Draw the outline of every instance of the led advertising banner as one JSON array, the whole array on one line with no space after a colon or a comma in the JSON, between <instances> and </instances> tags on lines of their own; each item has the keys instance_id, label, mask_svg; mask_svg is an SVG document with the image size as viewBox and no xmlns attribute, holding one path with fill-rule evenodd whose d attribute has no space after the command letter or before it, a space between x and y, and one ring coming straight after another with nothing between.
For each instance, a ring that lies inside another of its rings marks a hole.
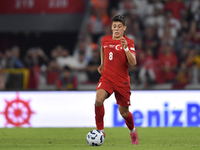
<instances>
[{"instance_id":1,"label":"led advertising banner","mask_svg":"<svg viewBox=\"0 0 200 150\"><path fill-rule=\"evenodd\" d=\"M0 92L0 128L9 127L95 127L94 111L95 91L73 91L61 92L48 91L44 92ZM200 91L183 91L132 91L131 100L130 112L133 113L134 120L137 127L193 127L191 126L200 127ZM112 95L104 102L105 110L105 114L104 121L105 127L125 127L124 119L120 115L118 109L118 105L116 104L114 95Z\"/></svg>"},{"instance_id":2,"label":"led advertising banner","mask_svg":"<svg viewBox=\"0 0 200 150\"><path fill-rule=\"evenodd\" d=\"M84 0L78 0L78 4L76 0L4 0L0 5L0 14L41 14L68 13L83 13L84 11Z\"/></svg>"}]
</instances>

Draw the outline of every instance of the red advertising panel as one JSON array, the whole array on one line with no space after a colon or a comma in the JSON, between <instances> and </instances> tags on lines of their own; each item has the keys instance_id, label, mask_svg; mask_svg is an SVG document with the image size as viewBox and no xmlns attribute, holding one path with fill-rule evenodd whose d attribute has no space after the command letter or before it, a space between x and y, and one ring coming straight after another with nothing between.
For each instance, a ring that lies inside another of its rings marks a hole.
<instances>
[{"instance_id":1,"label":"red advertising panel","mask_svg":"<svg viewBox=\"0 0 200 150\"><path fill-rule=\"evenodd\" d=\"M82 13L84 10L84 0L0 0L0 14L30 14L47 13Z\"/></svg>"}]
</instances>

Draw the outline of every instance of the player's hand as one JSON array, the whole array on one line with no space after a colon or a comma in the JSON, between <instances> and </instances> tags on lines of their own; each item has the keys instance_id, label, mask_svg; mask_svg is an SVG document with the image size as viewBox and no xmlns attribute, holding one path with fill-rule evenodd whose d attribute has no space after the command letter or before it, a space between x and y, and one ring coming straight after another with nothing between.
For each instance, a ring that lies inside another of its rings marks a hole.
<instances>
[{"instance_id":1,"label":"player's hand","mask_svg":"<svg viewBox=\"0 0 200 150\"><path fill-rule=\"evenodd\" d=\"M124 49L127 48L128 45L126 39L123 37L122 36L121 44Z\"/></svg>"},{"instance_id":2,"label":"player's hand","mask_svg":"<svg viewBox=\"0 0 200 150\"><path fill-rule=\"evenodd\" d=\"M97 69L100 74L102 74L103 68L104 70L104 65L102 65L104 64L100 65Z\"/></svg>"}]
</instances>

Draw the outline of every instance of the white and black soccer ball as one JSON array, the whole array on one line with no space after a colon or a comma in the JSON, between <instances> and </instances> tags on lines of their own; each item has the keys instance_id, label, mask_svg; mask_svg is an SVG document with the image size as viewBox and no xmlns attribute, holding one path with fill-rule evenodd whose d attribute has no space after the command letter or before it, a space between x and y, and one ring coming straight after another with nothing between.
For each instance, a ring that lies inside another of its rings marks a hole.
<instances>
[{"instance_id":1,"label":"white and black soccer ball","mask_svg":"<svg viewBox=\"0 0 200 150\"><path fill-rule=\"evenodd\" d=\"M86 135L86 137L87 143L91 146L101 146L103 144L104 140L104 136L102 132L96 129L92 130Z\"/></svg>"}]
</instances>

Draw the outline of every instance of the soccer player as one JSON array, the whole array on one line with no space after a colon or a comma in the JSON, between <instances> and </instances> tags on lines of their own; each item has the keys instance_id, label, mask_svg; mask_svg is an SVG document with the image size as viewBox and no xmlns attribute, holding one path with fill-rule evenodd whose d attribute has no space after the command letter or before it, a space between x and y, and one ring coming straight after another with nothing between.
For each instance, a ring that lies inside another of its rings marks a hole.
<instances>
[{"instance_id":1,"label":"soccer player","mask_svg":"<svg viewBox=\"0 0 200 150\"><path fill-rule=\"evenodd\" d=\"M103 119L104 115L104 107L103 102L114 92L117 103L119 107L119 111L121 115L125 120L125 122L130 131L131 140L133 145L138 145L138 135L136 129L134 125L133 116L129 111L129 107L131 103L130 98L131 93L130 90L130 78L128 74L129 64L132 66L136 65L136 60L134 44L133 40L130 39L123 34L126 29L126 23L125 18L121 15L115 15L111 20L112 24L111 25L112 35L104 36L101 41L101 64L98 68L98 72L102 75L97 86L96 92L95 109L95 117L97 129L103 132L105 137L104 127L104 123Z\"/></svg>"}]
</instances>

